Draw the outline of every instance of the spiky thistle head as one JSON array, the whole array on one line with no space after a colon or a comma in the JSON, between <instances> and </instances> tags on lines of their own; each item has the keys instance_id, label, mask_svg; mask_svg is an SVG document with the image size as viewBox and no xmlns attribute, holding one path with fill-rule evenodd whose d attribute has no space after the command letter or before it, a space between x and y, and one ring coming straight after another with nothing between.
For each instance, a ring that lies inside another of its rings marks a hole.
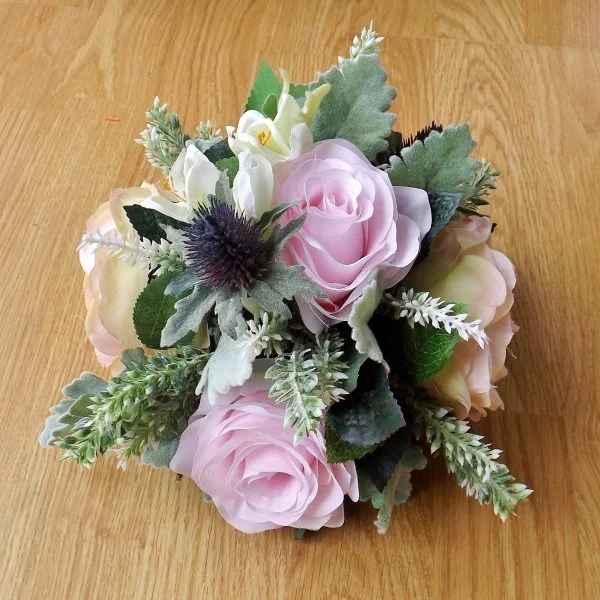
<instances>
[{"instance_id":1,"label":"spiky thistle head","mask_svg":"<svg viewBox=\"0 0 600 600\"><path fill-rule=\"evenodd\" d=\"M187 260L202 280L213 288L227 290L234 290L249 286L252 281L262 279L266 272L270 256L269 248L263 243L261 227L244 216L237 213L234 207L210 197L210 206L198 208L191 223L182 231L184 239Z\"/></svg>"}]
</instances>

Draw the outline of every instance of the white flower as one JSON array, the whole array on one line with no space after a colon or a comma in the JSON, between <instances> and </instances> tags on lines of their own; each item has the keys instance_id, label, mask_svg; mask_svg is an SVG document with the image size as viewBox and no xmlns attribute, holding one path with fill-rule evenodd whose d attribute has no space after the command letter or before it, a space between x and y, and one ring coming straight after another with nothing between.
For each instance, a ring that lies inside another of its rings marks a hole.
<instances>
[{"instance_id":1,"label":"white flower","mask_svg":"<svg viewBox=\"0 0 600 600\"><path fill-rule=\"evenodd\" d=\"M241 117L237 128L227 127L230 149L238 156L245 151L265 157L272 165L302 154L312 143L312 136L309 126L321 101L330 90L331 86L327 84L322 85L314 90L305 92L305 101L301 109L296 99L289 94L289 81L285 78L283 89L278 102L277 113L274 119L266 117L258 111L254 110L246 111Z\"/></svg>"},{"instance_id":2,"label":"white flower","mask_svg":"<svg viewBox=\"0 0 600 600\"><path fill-rule=\"evenodd\" d=\"M181 153L176 160L162 186L156 188L157 193L173 202L173 210L169 212L174 214L168 215L189 222L193 210L201 205L206 205L209 195L215 194L215 187L220 175L219 169L199 150L193 144L189 144Z\"/></svg>"},{"instance_id":3,"label":"white flower","mask_svg":"<svg viewBox=\"0 0 600 600\"><path fill-rule=\"evenodd\" d=\"M244 151L239 154L239 170L233 182L233 193L236 203L239 212L250 218L260 218L264 212L272 208L274 178L271 164L264 156Z\"/></svg>"}]
</instances>

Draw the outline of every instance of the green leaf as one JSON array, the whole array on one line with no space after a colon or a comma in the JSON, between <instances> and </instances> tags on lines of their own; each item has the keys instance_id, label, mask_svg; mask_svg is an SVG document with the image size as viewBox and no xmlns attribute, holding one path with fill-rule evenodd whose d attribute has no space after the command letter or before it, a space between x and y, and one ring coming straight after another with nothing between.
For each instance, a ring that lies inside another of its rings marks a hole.
<instances>
[{"instance_id":1,"label":"green leaf","mask_svg":"<svg viewBox=\"0 0 600 600\"><path fill-rule=\"evenodd\" d=\"M343 383L343 387L349 392L353 392L356 388L358 384L358 379L360 370L363 365L368 359L367 355L362 354L354 349L349 360L347 360L348 367L346 373L347 378Z\"/></svg>"},{"instance_id":2,"label":"green leaf","mask_svg":"<svg viewBox=\"0 0 600 600\"><path fill-rule=\"evenodd\" d=\"M263 106L269 97L273 94L277 99L281 94L283 86L281 82L266 61L262 60L259 65L254 84L246 102L245 111L252 110L262 111Z\"/></svg>"},{"instance_id":3,"label":"green leaf","mask_svg":"<svg viewBox=\"0 0 600 600\"><path fill-rule=\"evenodd\" d=\"M325 431L325 441L327 453L327 459L329 463L343 463L347 461L359 459L376 449L378 445L364 446L360 446L348 443L339 436L333 427L327 425Z\"/></svg>"},{"instance_id":4,"label":"green leaf","mask_svg":"<svg viewBox=\"0 0 600 600\"><path fill-rule=\"evenodd\" d=\"M281 263L273 263L266 279L256 281L247 289L248 294L258 302L265 311L278 314L285 318L291 318L291 312L284 300L290 300L295 296L313 298L322 296L322 292L315 283L310 280L305 276L303 266L286 266Z\"/></svg>"},{"instance_id":5,"label":"green leaf","mask_svg":"<svg viewBox=\"0 0 600 600\"><path fill-rule=\"evenodd\" d=\"M428 194L432 217L432 225L429 231L423 240L423 244L426 245L446 226L455 213L461 201L462 195L460 192L433 192Z\"/></svg>"},{"instance_id":6,"label":"green leaf","mask_svg":"<svg viewBox=\"0 0 600 600\"><path fill-rule=\"evenodd\" d=\"M128 218L128 219L140 237L159 243L161 240L166 238L166 234L163 228L163 225L179 228L184 224L173 218L167 216L155 210L138 205L123 206Z\"/></svg>"},{"instance_id":7,"label":"green leaf","mask_svg":"<svg viewBox=\"0 0 600 600\"><path fill-rule=\"evenodd\" d=\"M204 318L213 307L217 299L217 293L211 288L202 284L197 284L189 295L177 301L174 306L175 311L167 321L162 331L160 343L162 347L171 347L184 338L190 331L197 332Z\"/></svg>"},{"instance_id":8,"label":"green leaf","mask_svg":"<svg viewBox=\"0 0 600 600\"><path fill-rule=\"evenodd\" d=\"M292 200L279 204L272 209L264 212L256 224L263 230L270 228L289 208L297 204L298 200Z\"/></svg>"},{"instance_id":9,"label":"green leaf","mask_svg":"<svg viewBox=\"0 0 600 600\"><path fill-rule=\"evenodd\" d=\"M224 159L233 157L235 155L230 148L228 140L227 138L218 142L206 149L204 153L207 158L214 164Z\"/></svg>"},{"instance_id":10,"label":"green leaf","mask_svg":"<svg viewBox=\"0 0 600 600\"><path fill-rule=\"evenodd\" d=\"M328 415L328 423L344 441L357 446L371 446L382 442L406 424L401 409L393 395L390 389L387 376L382 366L374 363L361 372L357 389L344 401L331 406Z\"/></svg>"},{"instance_id":11,"label":"green leaf","mask_svg":"<svg viewBox=\"0 0 600 600\"><path fill-rule=\"evenodd\" d=\"M390 134L395 115L387 112L396 94L395 89L385 85L387 74L380 64L377 55L362 55L355 60L345 61L339 66L333 66L327 73L320 74L316 82L310 85L311 90L323 84L331 84L331 90L322 101L312 122L311 127L315 142L328 139L341 138L348 140L359 148L369 160L374 159L376 154L386 149L387 145L386 139Z\"/></svg>"},{"instance_id":12,"label":"green leaf","mask_svg":"<svg viewBox=\"0 0 600 600\"><path fill-rule=\"evenodd\" d=\"M239 162L238 157L234 156L232 157L224 158L217 161L215 166L222 171L226 171L228 175L230 185L233 185L233 182L239 170Z\"/></svg>"},{"instance_id":13,"label":"green leaf","mask_svg":"<svg viewBox=\"0 0 600 600\"><path fill-rule=\"evenodd\" d=\"M413 427L402 427L370 454L359 461L360 468L369 474L370 479L379 491L383 491L397 466L401 465L408 469L423 469L426 465L427 461L420 447L413 444Z\"/></svg>"},{"instance_id":14,"label":"green leaf","mask_svg":"<svg viewBox=\"0 0 600 600\"><path fill-rule=\"evenodd\" d=\"M216 349L203 370L201 379L196 390L197 395L205 388L209 402L214 404L219 396L225 394L233 387L238 387L244 384L252 374L252 364L255 358L255 354L247 350L245 343L234 339L223 332ZM241 335L241 331L237 332Z\"/></svg>"},{"instance_id":15,"label":"green leaf","mask_svg":"<svg viewBox=\"0 0 600 600\"><path fill-rule=\"evenodd\" d=\"M277 256L280 255L287 241L300 230L306 219L307 215L303 215L294 219L283 226L276 225L268 241L273 245L273 256Z\"/></svg>"},{"instance_id":16,"label":"green leaf","mask_svg":"<svg viewBox=\"0 0 600 600\"><path fill-rule=\"evenodd\" d=\"M173 438L159 441L157 445L146 448L141 455L140 458L141 463L151 465L158 468L168 468L178 448L180 440L180 436L178 436Z\"/></svg>"},{"instance_id":17,"label":"green leaf","mask_svg":"<svg viewBox=\"0 0 600 600\"><path fill-rule=\"evenodd\" d=\"M451 358L456 345L461 339L456 331L448 333L443 329L438 329L430 325L419 325L411 328L406 320L401 320L395 330L397 342L397 349L400 353L399 362L402 366L402 376L411 384L422 384L427 382L437 375ZM457 305L455 309L457 313L462 310L462 305Z\"/></svg>"},{"instance_id":18,"label":"green leaf","mask_svg":"<svg viewBox=\"0 0 600 600\"><path fill-rule=\"evenodd\" d=\"M236 329L240 324L245 325L245 321L242 315L242 302L239 294L235 294L227 298L216 302L215 309L218 319L219 329L231 337L235 337L236 333Z\"/></svg>"},{"instance_id":19,"label":"green leaf","mask_svg":"<svg viewBox=\"0 0 600 600\"><path fill-rule=\"evenodd\" d=\"M151 280L138 297L133 310L133 321L136 333L142 344L149 348L156 349L161 348L161 333L170 317L175 313L175 304L177 297L164 294L165 290L173 278L173 273L165 273L157 278Z\"/></svg>"},{"instance_id":20,"label":"green leaf","mask_svg":"<svg viewBox=\"0 0 600 600\"><path fill-rule=\"evenodd\" d=\"M356 343L356 350L370 359L383 365L388 371L389 368L386 363L376 338L368 324L379 304L383 293L383 276L381 272L376 271L368 285L364 289L362 294L353 305L348 320L348 324L351 328L351 337Z\"/></svg>"},{"instance_id":21,"label":"green leaf","mask_svg":"<svg viewBox=\"0 0 600 600\"><path fill-rule=\"evenodd\" d=\"M270 94L266 99L262 106L261 111L266 117L274 120L277 114L278 104L278 96L275 94Z\"/></svg>"},{"instance_id":22,"label":"green leaf","mask_svg":"<svg viewBox=\"0 0 600 600\"><path fill-rule=\"evenodd\" d=\"M401 150L401 157L390 157L391 167L387 172L393 185L413 187L424 189L429 193L436 192L460 192L460 186L471 180L480 166L480 162L467 158L476 145L471 137L469 125L465 123L457 126L447 126L442 133L433 130L423 142L417 140L409 147Z\"/></svg>"}]
</instances>

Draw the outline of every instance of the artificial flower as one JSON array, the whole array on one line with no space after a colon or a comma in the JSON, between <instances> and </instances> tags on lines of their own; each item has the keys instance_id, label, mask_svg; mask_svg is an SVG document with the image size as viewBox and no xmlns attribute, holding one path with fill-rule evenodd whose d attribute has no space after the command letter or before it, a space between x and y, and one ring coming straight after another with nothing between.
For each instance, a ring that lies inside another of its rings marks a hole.
<instances>
[{"instance_id":1,"label":"artificial flower","mask_svg":"<svg viewBox=\"0 0 600 600\"><path fill-rule=\"evenodd\" d=\"M156 190L164 198L171 201L168 215L183 221L189 221L193 214L194 210L200 206L206 206L209 195L215 194L215 187L221 172L194 144L189 144L182 151L171 168L168 176Z\"/></svg>"},{"instance_id":2,"label":"artificial flower","mask_svg":"<svg viewBox=\"0 0 600 600\"><path fill-rule=\"evenodd\" d=\"M272 164L280 162L299 155L312 144L313 139L309 126L320 103L332 87L328 84L324 84L312 91L306 91L304 104L301 108L298 102L289 92L289 83L286 79L279 99L275 118L271 119L256 110L246 111L240 118L237 129L231 127L227 127L230 149L238 156L245 151L263 156Z\"/></svg>"},{"instance_id":3,"label":"artificial flower","mask_svg":"<svg viewBox=\"0 0 600 600\"><path fill-rule=\"evenodd\" d=\"M95 248L88 244L83 244L79 251L80 262L85 274L83 286L87 314L85 322L86 334L95 349L98 360L102 366L110 366L124 349L141 346L133 322L133 308L138 297L148 283L148 273L146 268L139 265L132 265L113 255L107 247ZM92 236L99 234L109 237L115 233L124 239L135 232L123 208L130 205L139 205L169 214L173 207L171 202L153 193L149 187L139 188L118 189L113 192L108 202L101 205L87 222L87 233Z\"/></svg>"},{"instance_id":4,"label":"artificial flower","mask_svg":"<svg viewBox=\"0 0 600 600\"><path fill-rule=\"evenodd\" d=\"M319 332L323 327L347 320L353 304L359 298L375 269L379 268L384 276L384 287L388 288L399 282L406 274L417 256L422 238L431 227L431 213L426 192L414 188L393 187L385 173L374 167L354 145L340 138L315 144L310 151L297 158L275 166L275 204L300 198L298 202L283 215L282 223L306 214L306 220L300 231L286 244L282 257L284 264L304 266L306 275L322 289L327 298L299 299L298 303L305 325L313 332Z\"/></svg>"},{"instance_id":5,"label":"artificial flower","mask_svg":"<svg viewBox=\"0 0 600 600\"><path fill-rule=\"evenodd\" d=\"M320 431L316 431L303 438L298 445L294 445L294 430L284 426L285 407L274 402L268 395L271 382L264 378L264 370L258 367L251 379L242 386L217 399L216 406L209 405L204 396L198 409L183 434L177 451L171 463L171 469L192 479L211 498L222 517L233 526L247 534L286 526L316 530L322 527L340 527L344 521L344 497L348 494L353 501L358 501L358 483L355 465L352 461L341 464L331 464L327 462L324 438Z\"/></svg>"},{"instance_id":6,"label":"artificial flower","mask_svg":"<svg viewBox=\"0 0 600 600\"><path fill-rule=\"evenodd\" d=\"M491 221L486 217L464 216L451 222L435 239L431 246L429 255L411 272L409 285L417 289L429 290L432 295L448 301L468 304L470 320L480 319L488 340L482 349L475 340L459 341L451 359L428 386L445 404L451 405L459 418L469 417L477 419L487 411L503 408L503 403L494 385L508 373L505 367L507 347L517 329L509 313L513 304L513 291L516 281L514 266L504 254L490 247Z\"/></svg>"},{"instance_id":7,"label":"artificial flower","mask_svg":"<svg viewBox=\"0 0 600 600\"><path fill-rule=\"evenodd\" d=\"M266 211L272 208L274 183L272 167L267 159L259 154L244 151L239 154L239 170L233 182L233 195L239 212L250 218L258 219Z\"/></svg>"}]
</instances>

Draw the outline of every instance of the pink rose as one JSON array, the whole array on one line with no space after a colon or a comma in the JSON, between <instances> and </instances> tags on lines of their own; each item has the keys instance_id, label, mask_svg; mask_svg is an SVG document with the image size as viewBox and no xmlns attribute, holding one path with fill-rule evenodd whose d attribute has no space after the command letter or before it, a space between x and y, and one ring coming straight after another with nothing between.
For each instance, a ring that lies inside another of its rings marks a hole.
<instances>
[{"instance_id":1,"label":"pink rose","mask_svg":"<svg viewBox=\"0 0 600 600\"><path fill-rule=\"evenodd\" d=\"M340 527L344 520L343 500L346 493L353 501L358 501L358 482L354 463L328 464L323 436L317 431L304 438L299 445L294 446L294 430L283 426L285 408L268 397L269 382L261 375L255 375L243 386L219 400L214 408L204 400L183 434L177 452L170 465L172 470L192 478L201 489L210 496L222 517L239 530L250 533L286 526L316 530L322 527Z\"/></svg>"},{"instance_id":2,"label":"pink rose","mask_svg":"<svg viewBox=\"0 0 600 600\"><path fill-rule=\"evenodd\" d=\"M469 305L469 320L480 319L489 341L482 350L474 340L457 344L452 359L428 386L444 402L453 407L456 414L461 418L469 417L477 419L488 411L504 407L494 384L508 373L505 366L507 347L517 329L510 315L516 278L514 267L506 255L490 248L491 222L487 217L465 216L450 223L435 239L431 246L430 254L410 274L406 284L418 290L430 291L432 295L454 302L463 302Z\"/></svg>"},{"instance_id":3,"label":"pink rose","mask_svg":"<svg viewBox=\"0 0 600 600\"><path fill-rule=\"evenodd\" d=\"M286 244L282 257L284 264L304 266L307 276L317 283L327 298L297 299L305 325L313 332L319 332L323 327L347 320L353 304L360 296L374 270L379 267L383 271L385 288L393 286L407 274L419 251L420 242L431 226L431 214L426 192L414 188L392 187L387 175L373 166L353 144L341 139L319 142L298 158L277 164L274 168L275 181L274 196L276 204L299 199L298 203L286 212L282 219L283 223L306 213L307 217L302 229Z\"/></svg>"}]
</instances>

